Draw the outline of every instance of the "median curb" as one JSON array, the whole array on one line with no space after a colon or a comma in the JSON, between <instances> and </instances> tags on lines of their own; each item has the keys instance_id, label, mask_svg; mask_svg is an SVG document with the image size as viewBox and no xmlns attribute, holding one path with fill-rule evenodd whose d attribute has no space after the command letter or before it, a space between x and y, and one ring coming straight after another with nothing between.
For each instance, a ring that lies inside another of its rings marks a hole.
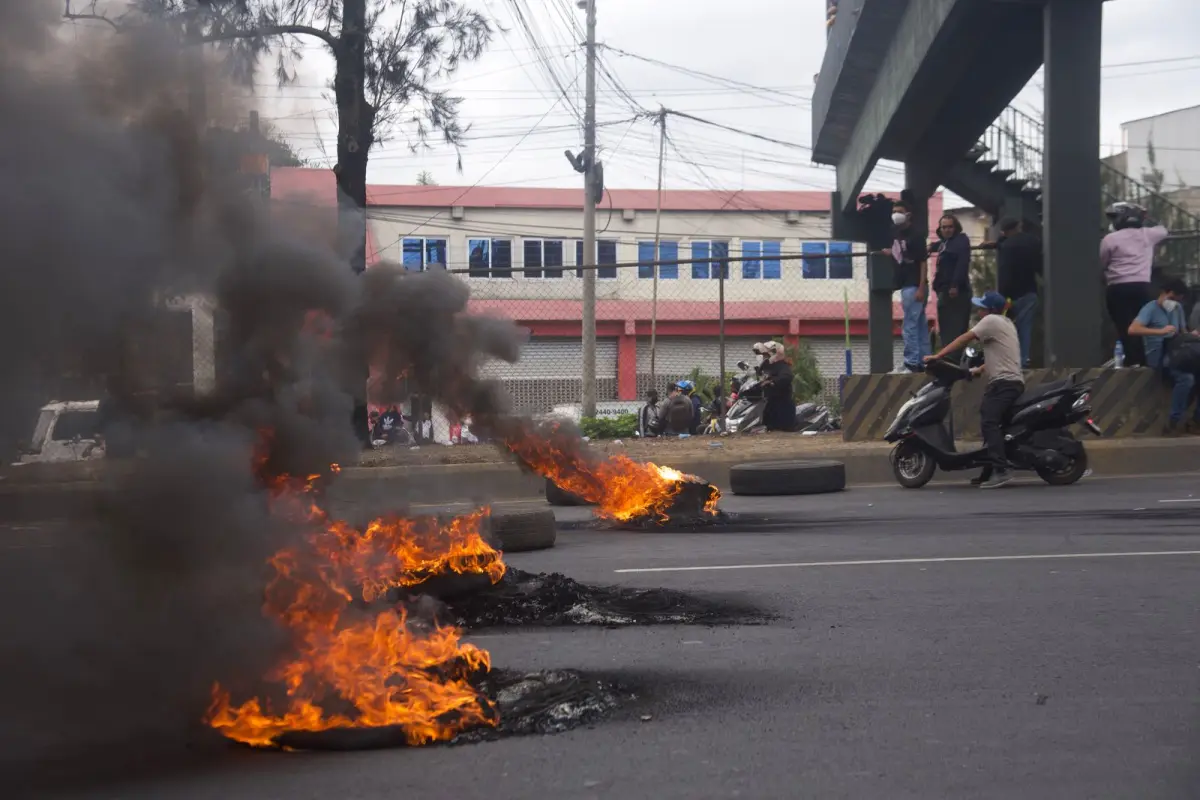
<instances>
[{"instance_id":1,"label":"median curb","mask_svg":"<svg viewBox=\"0 0 1200 800\"><path fill-rule=\"evenodd\" d=\"M470 464L367 467L346 467L327 495L332 513L354 519L376 515L407 506L521 500L544 497L545 481L508 463ZM1200 438L1170 439L1126 439L1086 441L1092 473L1099 476L1177 474L1200 471ZM100 480L76 481L0 483L0 520L52 519L86 514L103 494L105 484ZM819 453L820 460L835 459L845 464L847 487L894 483L889 457L891 446L881 442L829 448ZM731 458L717 450L712 453L671 461L666 465L702 477L728 492L731 467L763 458ZM967 473L937 473L934 481L963 481Z\"/></svg>"}]
</instances>

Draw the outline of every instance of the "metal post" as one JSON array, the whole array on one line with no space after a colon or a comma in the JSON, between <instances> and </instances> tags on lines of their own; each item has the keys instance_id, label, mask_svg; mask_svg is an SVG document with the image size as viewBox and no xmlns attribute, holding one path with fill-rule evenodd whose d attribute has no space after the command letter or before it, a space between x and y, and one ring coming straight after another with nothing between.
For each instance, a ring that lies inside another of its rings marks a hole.
<instances>
[{"instance_id":1,"label":"metal post","mask_svg":"<svg viewBox=\"0 0 1200 800\"><path fill-rule=\"evenodd\" d=\"M597 250L596 239L596 204L594 194L595 163L596 97L595 77L596 65L596 0L586 0L586 56L584 146L584 195L583 245L584 261L582 309L582 415L587 418L596 414L596 271L595 266Z\"/></svg>"},{"instance_id":2,"label":"metal post","mask_svg":"<svg viewBox=\"0 0 1200 800\"><path fill-rule=\"evenodd\" d=\"M717 397L719 411L723 416L724 410L724 397L726 369L726 344L725 321L725 278L726 262L722 261L716 264L718 270L719 314L719 373Z\"/></svg>"},{"instance_id":3,"label":"metal post","mask_svg":"<svg viewBox=\"0 0 1200 800\"><path fill-rule=\"evenodd\" d=\"M664 170L666 110L661 108L657 119L660 126L660 148L658 166L656 215L655 220L654 252L653 261L658 262L660 255L662 198ZM659 267L655 264L653 271L652 305L651 314L650 369L651 387L657 384L656 365L657 302L658 298Z\"/></svg>"}]
</instances>

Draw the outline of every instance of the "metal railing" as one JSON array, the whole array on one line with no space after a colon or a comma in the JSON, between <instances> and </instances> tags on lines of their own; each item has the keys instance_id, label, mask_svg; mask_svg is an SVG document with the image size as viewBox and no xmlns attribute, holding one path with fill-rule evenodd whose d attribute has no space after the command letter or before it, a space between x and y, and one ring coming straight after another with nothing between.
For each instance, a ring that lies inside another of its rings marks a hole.
<instances>
[{"instance_id":1,"label":"metal railing","mask_svg":"<svg viewBox=\"0 0 1200 800\"><path fill-rule=\"evenodd\" d=\"M981 161L995 164L993 169L1008 172L1011 180L1024 182L1026 189L1041 190L1044 158L1043 149L1044 125L1041 120L1010 106L989 126L977 146ZM1150 216L1177 234L1200 233L1200 217L1141 182L1098 159L1103 204L1107 206L1118 201L1134 202L1146 208ZM1156 259L1156 266L1168 271L1184 275L1189 283L1200 284L1200 239L1192 236L1184 236L1166 241L1160 246ZM1102 218L1101 224L1107 227L1107 220Z\"/></svg>"}]
</instances>

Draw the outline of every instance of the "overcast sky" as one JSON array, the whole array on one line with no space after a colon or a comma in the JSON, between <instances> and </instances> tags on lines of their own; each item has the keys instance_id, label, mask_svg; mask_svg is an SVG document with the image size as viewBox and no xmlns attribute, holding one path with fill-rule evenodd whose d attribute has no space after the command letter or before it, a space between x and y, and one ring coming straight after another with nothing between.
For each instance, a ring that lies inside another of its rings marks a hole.
<instances>
[{"instance_id":1,"label":"overcast sky","mask_svg":"<svg viewBox=\"0 0 1200 800\"><path fill-rule=\"evenodd\" d=\"M648 120L631 121L636 106L652 112L662 106L801 146L811 143L811 94L825 46L824 0L742 0L732 5L711 0L598 0L598 41L633 54L759 87L765 91L740 90L603 50L603 64L632 98L624 98L604 76L598 88L599 139L609 187L654 187L658 142L656 127ZM568 21L584 22L573 0L522 0L537 16L536 40L550 54L558 80L569 88L567 105L527 36L514 19L511 0L474 0L507 28L483 58L462 68L451 87L464 98L461 117L472 126L459 175L453 150L443 146L415 155L409 152L403 130L371 152L369 179L373 183L411 183L425 169L441 184L573 186L580 182L561 152L580 148L582 138L575 109L583 109L583 57ZM1106 154L1120 149L1120 122L1200 103L1200 0L1127 0L1105 4L1104 72L1101 140ZM805 151L764 142L675 117L668 121L667 188L829 189L833 184L833 170L812 165ZM330 60L316 44L309 46L296 85L279 91L265 79L258 89L263 116L275 122L303 156L322 166L333 163L333 124L326 86L333 67ZM1041 114L1040 72L1015 101L1020 109ZM886 165L877 171L868 188L900 187L901 174Z\"/></svg>"}]
</instances>

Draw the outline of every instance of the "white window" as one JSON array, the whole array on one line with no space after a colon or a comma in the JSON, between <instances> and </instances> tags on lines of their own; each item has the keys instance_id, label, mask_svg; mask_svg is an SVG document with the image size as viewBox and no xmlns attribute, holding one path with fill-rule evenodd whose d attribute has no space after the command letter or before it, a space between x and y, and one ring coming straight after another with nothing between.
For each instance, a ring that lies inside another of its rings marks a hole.
<instances>
[{"instance_id":1,"label":"white window","mask_svg":"<svg viewBox=\"0 0 1200 800\"><path fill-rule=\"evenodd\" d=\"M525 278L563 278L563 263L564 253L562 240L551 240L525 239L523 243L523 273Z\"/></svg>"},{"instance_id":2,"label":"white window","mask_svg":"<svg viewBox=\"0 0 1200 800\"><path fill-rule=\"evenodd\" d=\"M512 242L508 239L469 239L468 244L468 277L512 278Z\"/></svg>"},{"instance_id":3,"label":"white window","mask_svg":"<svg viewBox=\"0 0 1200 800\"><path fill-rule=\"evenodd\" d=\"M402 263L405 269L412 271L422 271L432 268L445 269L447 265L447 240L443 238L404 238L402 244Z\"/></svg>"}]
</instances>

